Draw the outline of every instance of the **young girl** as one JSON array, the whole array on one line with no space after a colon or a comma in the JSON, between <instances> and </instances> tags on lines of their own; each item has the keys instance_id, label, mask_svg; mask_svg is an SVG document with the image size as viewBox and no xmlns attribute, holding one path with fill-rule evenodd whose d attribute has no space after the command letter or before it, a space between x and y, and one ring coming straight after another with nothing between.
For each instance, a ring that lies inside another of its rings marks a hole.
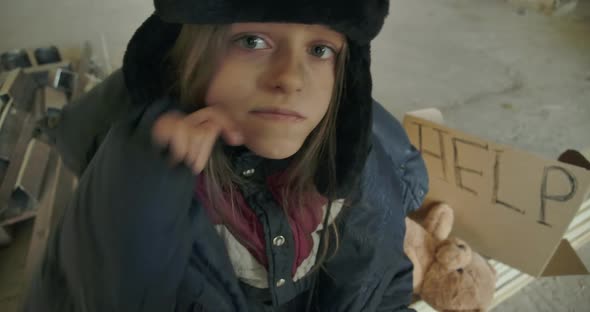
<instances>
[{"instance_id":1,"label":"young girl","mask_svg":"<svg viewBox=\"0 0 590 312\"><path fill-rule=\"evenodd\" d=\"M398 122L371 98L370 42L380 30L389 7L387 0L322 0L295 2L256 0L155 0L156 11L133 36L126 53L123 67L85 97L65 107L58 127L44 129L52 137L66 164L81 177L78 188L53 234L26 301L25 311L408 311L412 289L412 265L403 253L404 215L420 205L428 184L421 156L411 146Z\"/></svg>"}]
</instances>

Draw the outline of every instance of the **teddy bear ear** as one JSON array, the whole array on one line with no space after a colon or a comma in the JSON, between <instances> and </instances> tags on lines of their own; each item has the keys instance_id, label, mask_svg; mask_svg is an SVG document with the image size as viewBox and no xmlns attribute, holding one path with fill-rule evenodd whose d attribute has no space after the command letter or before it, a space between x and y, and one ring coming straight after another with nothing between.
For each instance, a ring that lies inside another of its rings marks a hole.
<instances>
[{"instance_id":1,"label":"teddy bear ear","mask_svg":"<svg viewBox=\"0 0 590 312\"><path fill-rule=\"evenodd\" d=\"M452 208L448 204L444 203L438 203L430 208L424 220L423 225L427 232L431 233L433 236L439 240L443 240L447 239L452 229L453 224L454 220L454 213Z\"/></svg>"}]
</instances>

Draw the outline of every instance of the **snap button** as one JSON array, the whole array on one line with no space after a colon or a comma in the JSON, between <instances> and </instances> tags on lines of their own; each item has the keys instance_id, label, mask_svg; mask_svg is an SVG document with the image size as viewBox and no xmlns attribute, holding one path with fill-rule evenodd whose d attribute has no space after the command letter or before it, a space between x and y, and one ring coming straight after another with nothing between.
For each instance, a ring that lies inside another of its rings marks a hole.
<instances>
[{"instance_id":1,"label":"snap button","mask_svg":"<svg viewBox=\"0 0 590 312\"><path fill-rule=\"evenodd\" d=\"M284 244L286 240L284 236L278 236L273 239L273 244L278 247L282 246Z\"/></svg>"},{"instance_id":2,"label":"snap button","mask_svg":"<svg viewBox=\"0 0 590 312\"><path fill-rule=\"evenodd\" d=\"M244 171L243 170L242 175L246 177L250 177L255 173L255 169L249 169Z\"/></svg>"},{"instance_id":3,"label":"snap button","mask_svg":"<svg viewBox=\"0 0 590 312\"><path fill-rule=\"evenodd\" d=\"M284 279L280 279L276 282L276 286L279 287L283 286L284 285L286 281Z\"/></svg>"}]
</instances>

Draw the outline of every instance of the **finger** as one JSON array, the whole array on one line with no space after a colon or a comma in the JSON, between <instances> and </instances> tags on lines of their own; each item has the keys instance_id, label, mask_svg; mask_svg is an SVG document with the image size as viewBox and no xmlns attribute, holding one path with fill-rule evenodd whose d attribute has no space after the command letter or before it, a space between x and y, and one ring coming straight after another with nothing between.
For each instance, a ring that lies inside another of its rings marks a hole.
<instances>
[{"instance_id":1,"label":"finger","mask_svg":"<svg viewBox=\"0 0 590 312\"><path fill-rule=\"evenodd\" d=\"M218 128L212 127L207 129L208 130L202 138L200 144L196 160L193 164L193 173L198 174L203 170L207 164L211 156L212 151L216 141L219 134L220 129Z\"/></svg>"},{"instance_id":2,"label":"finger","mask_svg":"<svg viewBox=\"0 0 590 312\"><path fill-rule=\"evenodd\" d=\"M189 138L189 143L186 157L185 158L185 164L192 169L199 156L201 149L202 141L207 137L212 135L215 139L218 135L219 129L214 123L206 121L197 127L193 127L189 126L190 131Z\"/></svg>"},{"instance_id":3,"label":"finger","mask_svg":"<svg viewBox=\"0 0 590 312\"><path fill-rule=\"evenodd\" d=\"M189 132L186 126L180 123L177 127L173 132L170 143L171 159L171 164L176 165L179 163L183 162L187 154L189 142Z\"/></svg>"},{"instance_id":4,"label":"finger","mask_svg":"<svg viewBox=\"0 0 590 312\"><path fill-rule=\"evenodd\" d=\"M187 166L188 167L192 169L194 164L197 160L199 153L200 148L202 139L202 135L195 135L194 137L190 139L190 141L187 154L185 158L184 157L184 161Z\"/></svg>"},{"instance_id":5,"label":"finger","mask_svg":"<svg viewBox=\"0 0 590 312\"><path fill-rule=\"evenodd\" d=\"M156 120L152 129L152 137L157 146L164 147L170 144L171 139L175 129L177 125L184 117L184 115L178 112L169 112L164 114Z\"/></svg>"},{"instance_id":6,"label":"finger","mask_svg":"<svg viewBox=\"0 0 590 312\"><path fill-rule=\"evenodd\" d=\"M243 137L237 123L229 117L227 113L221 109L216 107L207 107L186 116L185 119L191 124L196 126L206 121L214 122L216 124L221 128L222 136L227 143L231 145L238 145L242 143Z\"/></svg>"}]
</instances>

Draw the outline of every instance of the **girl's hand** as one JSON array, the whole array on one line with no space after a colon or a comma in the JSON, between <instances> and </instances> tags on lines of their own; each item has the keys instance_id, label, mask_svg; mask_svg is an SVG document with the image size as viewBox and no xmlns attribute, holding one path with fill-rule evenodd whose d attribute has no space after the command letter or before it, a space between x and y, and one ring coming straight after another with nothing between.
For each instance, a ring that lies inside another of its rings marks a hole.
<instances>
[{"instance_id":1,"label":"girl's hand","mask_svg":"<svg viewBox=\"0 0 590 312\"><path fill-rule=\"evenodd\" d=\"M237 126L224 112L217 108L213 107L207 107L187 115L179 112L169 112L164 114L157 119L152 130L152 136L156 144L164 148L168 147L171 154L171 160L173 165L183 162L196 174L200 173L206 165L214 145L219 135L221 135L226 143L233 145L238 145L242 144L243 138Z\"/></svg>"}]
</instances>

